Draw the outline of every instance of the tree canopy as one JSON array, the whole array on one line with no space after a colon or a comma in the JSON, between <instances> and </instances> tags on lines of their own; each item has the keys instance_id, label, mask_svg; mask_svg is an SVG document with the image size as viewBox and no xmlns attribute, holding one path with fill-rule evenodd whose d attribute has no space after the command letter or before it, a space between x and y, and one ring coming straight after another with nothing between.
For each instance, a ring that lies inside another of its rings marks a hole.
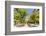
<instances>
[{"instance_id":1,"label":"tree canopy","mask_svg":"<svg viewBox=\"0 0 46 36\"><path fill-rule=\"evenodd\" d=\"M27 13L25 9L18 8L20 9L16 8L14 10L14 20L15 18L14 22L18 22L23 23L25 22L25 18Z\"/></svg>"},{"instance_id":2,"label":"tree canopy","mask_svg":"<svg viewBox=\"0 0 46 36\"><path fill-rule=\"evenodd\" d=\"M32 22L36 24L37 23L39 23L39 10L38 9L36 10L35 8L30 16L29 22Z\"/></svg>"},{"instance_id":3,"label":"tree canopy","mask_svg":"<svg viewBox=\"0 0 46 36\"><path fill-rule=\"evenodd\" d=\"M22 8L14 8L14 22L17 23L27 23L25 22L32 23L36 23L34 24L38 23L39 25L39 9L33 9L32 13L29 15L30 17L28 21L25 20L27 15L28 14L26 9Z\"/></svg>"}]
</instances>

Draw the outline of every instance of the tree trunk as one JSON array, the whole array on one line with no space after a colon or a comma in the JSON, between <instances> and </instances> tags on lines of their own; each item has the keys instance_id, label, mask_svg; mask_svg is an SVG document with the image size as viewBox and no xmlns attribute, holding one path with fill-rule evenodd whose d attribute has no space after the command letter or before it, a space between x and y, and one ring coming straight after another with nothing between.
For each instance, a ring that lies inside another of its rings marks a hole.
<instances>
[{"instance_id":1,"label":"tree trunk","mask_svg":"<svg viewBox=\"0 0 46 36\"><path fill-rule=\"evenodd\" d=\"M35 23L36 25L36 20Z\"/></svg>"}]
</instances>

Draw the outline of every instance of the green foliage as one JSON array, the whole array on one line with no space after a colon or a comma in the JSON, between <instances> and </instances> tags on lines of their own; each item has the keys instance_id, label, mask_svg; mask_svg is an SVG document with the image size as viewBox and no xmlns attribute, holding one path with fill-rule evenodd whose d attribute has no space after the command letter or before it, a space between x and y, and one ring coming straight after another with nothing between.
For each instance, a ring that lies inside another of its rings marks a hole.
<instances>
[{"instance_id":1,"label":"green foliage","mask_svg":"<svg viewBox=\"0 0 46 36\"><path fill-rule=\"evenodd\" d=\"M39 23L39 11L35 10L33 10L32 15L31 13L30 18L28 22L32 23L36 23L34 24Z\"/></svg>"},{"instance_id":2,"label":"green foliage","mask_svg":"<svg viewBox=\"0 0 46 36\"><path fill-rule=\"evenodd\" d=\"M27 13L25 9L18 8L20 9L17 8L15 9L14 10L14 22L17 23L25 23L25 19L26 13Z\"/></svg>"},{"instance_id":3,"label":"green foliage","mask_svg":"<svg viewBox=\"0 0 46 36\"><path fill-rule=\"evenodd\" d=\"M24 23L22 24L27 23L39 24L39 9L36 10L35 8L31 14L28 14L26 9L19 8L15 8L14 11L14 22L15 24L20 23ZM31 16L30 17L28 21L25 20L27 15Z\"/></svg>"}]
</instances>

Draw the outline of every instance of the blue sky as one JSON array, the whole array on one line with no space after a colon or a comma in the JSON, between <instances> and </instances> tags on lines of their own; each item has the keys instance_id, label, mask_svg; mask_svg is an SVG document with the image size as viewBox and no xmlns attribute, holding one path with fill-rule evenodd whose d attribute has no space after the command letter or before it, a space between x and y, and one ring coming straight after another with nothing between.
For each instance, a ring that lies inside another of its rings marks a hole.
<instances>
[{"instance_id":1,"label":"blue sky","mask_svg":"<svg viewBox=\"0 0 46 36\"><path fill-rule=\"evenodd\" d=\"M31 14L33 10L32 8L23 8L28 12L26 13L30 13Z\"/></svg>"},{"instance_id":2,"label":"blue sky","mask_svg":"<svg viewBox=\"0 0 46 36\"><path fill-rule=\"evenodd\" d=\"M33 9L30 8L26 8L26 9L28 13L32 13Z\"/></svg>"}]
</instances>

